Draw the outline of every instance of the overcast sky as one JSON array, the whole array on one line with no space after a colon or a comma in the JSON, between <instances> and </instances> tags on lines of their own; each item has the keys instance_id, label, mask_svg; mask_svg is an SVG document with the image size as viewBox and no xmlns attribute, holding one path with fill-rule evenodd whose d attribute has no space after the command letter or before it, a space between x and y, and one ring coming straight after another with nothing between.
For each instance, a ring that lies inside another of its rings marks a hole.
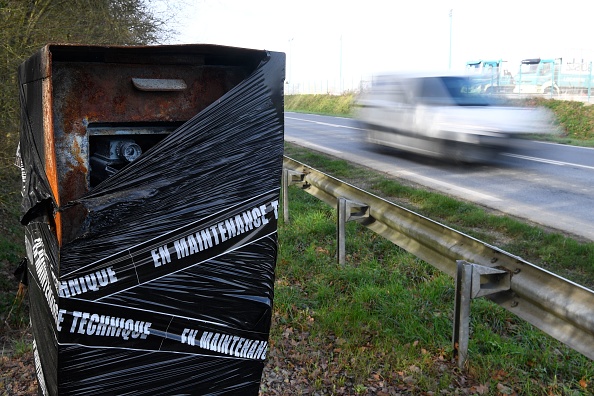
<instances>
[{"instance_id":1,"label":"overcast sky","mask_svg":"<svg viewBox=\"0 0 594 396\"><path fill-rule=\"evenodd\" d=\"M452 69L463 69L467 61L482 59L504 59L513 64L524 58L544 57L558 57L594 60L594 1L549 2L540 0L511 0L488 1L464 0L368 0L364 1L344 0L178 0L183 7L177 19L179 33L171 43L209 43L279 51L287 53L287 79L297 80L326 79L361 79L375 72L403 70L448 70L451 61Z\"/></svg>"}]
</instances>

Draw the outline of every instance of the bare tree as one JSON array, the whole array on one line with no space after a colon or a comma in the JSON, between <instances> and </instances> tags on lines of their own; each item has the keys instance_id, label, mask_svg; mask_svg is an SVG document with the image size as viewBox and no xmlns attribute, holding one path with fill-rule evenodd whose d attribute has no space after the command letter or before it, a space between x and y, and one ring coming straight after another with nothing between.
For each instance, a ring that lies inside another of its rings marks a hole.
<instances>
[{"instance_id":1,"label":"bare tree","mask_svg":"<svg viewBox=\"0 0 594 396\"><path fill-rule=\"evenodd\" d=\"M170 33L165 21L154 15L146 0L0 0L0 85L0 161L4 164L14 153L19 131L19 107L17 75L17 66L44 45L51 42L70 43L127 45L142 44L155 44L166 39Z\"/></svg>"}]
</instances>

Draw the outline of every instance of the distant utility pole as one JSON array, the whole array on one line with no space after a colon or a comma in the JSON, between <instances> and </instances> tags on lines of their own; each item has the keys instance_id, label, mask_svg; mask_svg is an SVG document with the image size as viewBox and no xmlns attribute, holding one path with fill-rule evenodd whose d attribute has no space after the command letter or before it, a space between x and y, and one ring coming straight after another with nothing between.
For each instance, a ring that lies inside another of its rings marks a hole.
<instances>
[{"instance_id":1,"label":"distant utility pole","mask_svg":"<svg viewBox=\"0 0 594 396\"><path fill-rule=\"evenodd\" d=\"M291 84L287 88L293 87L289 90L289 94L293 94L294 87L294 84L292 79L293 69L292 62L293 64L293 55L292 46L294 38L295 37L288 39L289 45L289 76L288 83Z\"/></svg>"},{"instance_id":2,"label":"distant utility pole","mask_svg":"<svg viewBox=\"0 0 594 396\"><path fill-rule=\"evenodd\" d=\"M453 9L450 9L449 13L450 23L450 33L449 52L449 70L451 70L452 58L452 19Z\"/></svg>"},{"instance_id":3,"label":"distant utility pole","mask_svg":"<svg viewBox=\"0 0 594 396\"><path fill-rule=\"evenodd\" d=\"M342 94L343 88L342 69L342 58L343 44L342 33L340 36L340 55L339 53L340 59L340 64L339 79L340 77L339 86L340 94Z\"/></svg>"}]
</instances>

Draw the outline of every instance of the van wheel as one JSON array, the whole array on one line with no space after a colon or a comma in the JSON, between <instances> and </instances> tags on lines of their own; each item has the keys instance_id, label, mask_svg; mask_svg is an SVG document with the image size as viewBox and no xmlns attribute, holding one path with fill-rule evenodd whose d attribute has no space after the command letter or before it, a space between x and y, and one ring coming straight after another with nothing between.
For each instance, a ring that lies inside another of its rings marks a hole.
<instances>
[{"instance_id":1,"label":"van wheel","mask_svg":"<svg viewBox=\"0 0 594 396\"><path fill-rule=\"evenodd\" d=\"M448 141L441 144L441 150L440 154L442 158L448 161L455 163L466 163L466 156L464 148L460 143L454 142Z\"/></svg>"},{"instance_id":2,"label":"van wheel","mask_svg":"<svg viewBox=\"0 0 594 396\"><path fill-rule=\"evenodd\" d=\"M546 95L550 95L552 91L554 95L558 94L558 91L552 87L547 87L546 89L545 87L544 94Z\"/></svg>"}]
</instances>

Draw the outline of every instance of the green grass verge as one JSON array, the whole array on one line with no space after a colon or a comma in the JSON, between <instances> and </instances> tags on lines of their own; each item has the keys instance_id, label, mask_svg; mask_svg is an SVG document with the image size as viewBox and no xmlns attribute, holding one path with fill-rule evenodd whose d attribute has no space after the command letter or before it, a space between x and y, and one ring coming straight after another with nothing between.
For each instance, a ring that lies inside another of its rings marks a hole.
<instances>
[{"instance_id":1,"label":"green grass verge","mask_svg":"<svg viewBox=\"0 0 594 396\"><path fill-rule=\"evenodd\" d=\"M290 188L291 223L279 225L279 258L276 272L274 322L271 332L271 346L282 352L290 370L301 370L321 389L340 388L349 383L356 394L374 394L369 383L390 382L405 394L560 395L590 395L594 386L594 365L591 361L554 340L487 300L479 299L472 302L470 356L468 367L459 372L452 363L451 339L454 285L450 278L380 237L354 223L349 223L347 229L347 266L343 268L336 265L335 210L296 188ZM285 154L332 175L520 256L551 271L590 288L594 288L594 246L568 238L448 197L413 188L351 164L288 145ZM20 336L9 339L9 330L26 326L26 309L15 303L17 286L11 275L24 253L23 232L18 221L20 175L15 167L0 167L0 334L15 355L29 348ZM349 116L352 97L341 104L329 104L304 111ZM585 122L567 122L575 132L569 138L585 142L593 138ZM555 111L574 112L576 117L591 117L590 111L560 103ZM9 151L2 164L10 164L13 149Z\"/></svg>"},{"instance_id":2,"label":"green grass verge","mask_svg":"<svg viewBox=\"0 0 594 396\"><path fill-rule=\"evenodd\" d=\"M560 233L550 232L509 216L505 216L477 205L400 183L398 180L387 178L381 174L367 168L353 165L344 160L332 158L292 144L285 144L286 155L377 195L488 243L495 245L509 252L522 257L539 266L590 288L594 290L594 243L584 243Z\"/></svg>"},{"instance_id":3,"label":"green grass verge","mask_svg":"<svg viewBox=\"0 0 594 396\"><path fill-rule=\"evenodd\" d=\"M354 109L355 94L351 93L341 95L323 95L319 94L313 95L285 95L285 109L291 111L341 116L350 117L352 116Z\"/></svg>"},{"instance_id":4,"label":"green grass verge","mask_svg":"<svg viewBox=\"0 0 594 396\"><path fill-rule=\"evenodd\" d=\"M307 333L307 342L325 353L322 360L328 365L327 369L342 373L364 389L367 379L377 376L396 383L411 394L458 394L484 394L489 395L512 394L535 395L588 394L594 384L594 366L591 360L570 349L486 299L473 300L471 310L471 334L468 365L463 375L453 367L451 339L455 287L451 278L356 223L347 223L347 266L341 267L336 264L336 210L297 188L289 188L290 223L281 222L279 230L280 250L275 291L275 322L271 337L279 344L289 336L286 331ZM497 241L502 248L577 279L587 276L592 287L594 269L591 260L594 244L578 242L522 223L440 195L417 190L341 160L319 155L292 145L286 145L286 155L355 185L365 185L365 189L456 228L492 242Z\"/></svg>"}]
</instances>

